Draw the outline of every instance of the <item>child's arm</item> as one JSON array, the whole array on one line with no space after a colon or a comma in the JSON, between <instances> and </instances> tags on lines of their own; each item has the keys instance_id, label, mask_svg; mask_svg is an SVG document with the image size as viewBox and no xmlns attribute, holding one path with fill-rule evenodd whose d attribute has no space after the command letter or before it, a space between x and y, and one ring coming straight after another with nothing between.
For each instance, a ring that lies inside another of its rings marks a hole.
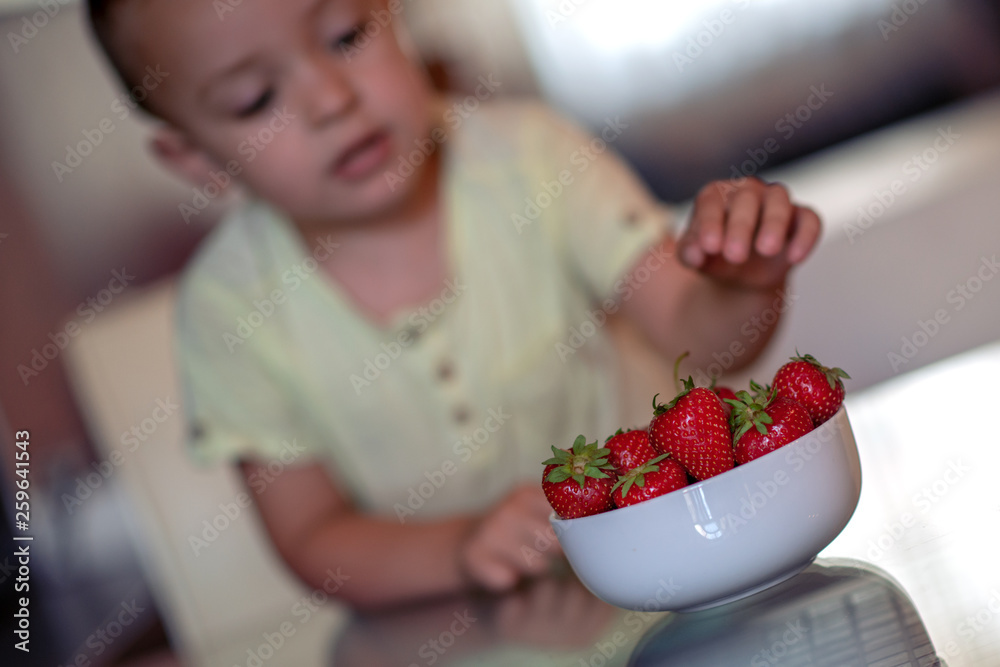
<instances>
[{"instance_id":1,"label":"child's arm","mask_svg":"<svg viewBox=\"0 0 1000 667\"><path fill-rule=\"evenodd\" d=\"M442 520L402 524L393 519L365 516L355 511L319 463L284 470L255 500L271 538L283 559L308 586L319 588L329 577L328 570L339 571L347 580L335 595L358 608L371 608L478 587L499 591L511 588L524 576L539 575L548 569L550 560L559 554L558 546L539 558L524 558L520 545L534 544L537 530L547 531L550 508L538 484L518 487L484 516L467 515ZM241 469L247 478L267 472L260 462L244 462Z\"/></svg>"},{"instance_id":2,"label":"child's arm","mask_svg":"<svg viewBox=\"0 0 1000 667\"><path fill-rule=\"evenodd\" d=\"M621 313L640 327L668 359L673 359L686 351L692 352L688 364L703 367L715 361L712 355L730 353L736 362L731 371L747 366L763 349L776 328L774 319L785 309L779 293L792 266L805 260L819 238L822 223L813 211L793 204L783 186L765 184L755 178L741 183L712 183L702 189L695 201L691 223L679 241L667 240L650 254L640 259L637 266L647 263L652 278L621 305ZM758 326L762 313L771 308L767 327Z\"/></svg>"}]
</instances>

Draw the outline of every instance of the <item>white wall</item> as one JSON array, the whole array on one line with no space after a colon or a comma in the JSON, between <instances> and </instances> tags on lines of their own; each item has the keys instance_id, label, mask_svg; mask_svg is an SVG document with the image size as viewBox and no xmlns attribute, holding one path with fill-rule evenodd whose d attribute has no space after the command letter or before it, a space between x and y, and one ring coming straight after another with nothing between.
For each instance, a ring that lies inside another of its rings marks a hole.
<instances>
[{"instance_id":1,"label":"white wall","mask_svg":"<svg viewBox=\"0 0 1000 667\"><path fill-rule=\"evenodd\" d=\"M855 378L846 386L853 391L1000 338L1000 275L983 268L983 260L1000 256L1000 92L893 127L766 176L789 184L794 194L820 211L826 224L824 242L794 278L792 293L799 296L769 353L739 377L767 380L796 346L827 363L840 365ZM970 300L961 296L957 286L967 284L971 288L982 287ZM875 214L870 224L859 215L862 208ZM926 324L942 313L940 327ZM904 337L918 346L904 350ZM880 215L880 200L891 201ZM922 334L921 321L934 335ZM900 194L891 194L894 182Z\"/></svg>"},{"instance_id":2,"label":"white wall","mask_svg":"<svg viewBox=\"0 0 1000 667\"><path fill-rule=\"evenodd\" d=\"M113 105L125 96L111 77L85 26L81 4L67 5L34 33L25 29L23 15L0 20L0 119L0 142L4 171L13 179L39 221L49 249L67 284L88 284L132 254L136 247L148 245L151 237L190 234L178 216L178 204L191 196L190 190L155 164L145 146L151 123L138 112L131 112L124 120ZM53 162L68 163L67 146L78 147L81 142L97 145L71 173L55 174ZM31 36L26 43L10 44L9 33Z\"/></svg>"}]
</instances>

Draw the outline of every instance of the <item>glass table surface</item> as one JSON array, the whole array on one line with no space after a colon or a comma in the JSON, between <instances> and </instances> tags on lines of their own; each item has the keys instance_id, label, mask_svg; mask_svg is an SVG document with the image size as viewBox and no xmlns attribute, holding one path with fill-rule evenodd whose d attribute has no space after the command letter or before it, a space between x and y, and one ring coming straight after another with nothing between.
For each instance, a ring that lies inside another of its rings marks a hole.
<instances>
[{"instance_id":1,"label":"glass table surface","mask_svg":"<svg viewBox=\"0 0 1000 667\"><path fill-rule=\"evenodd\" d=\"M781 584L737 602L696 613L642 612L618 609L596 599L566 571L530 583L502 597L473 596L444 599L375 614L354 614L342 609L321 611L313 622L268 651L268 634L259 632L221 648L209 659L212 665L259 667L284 664L355 666L564 665L568 666L741 665L760 667L804 665L887 667L942 665L953 667L1000 666L1000 439L996 385L1000 377L1000 344L992 344L904 375L848 397L846 405L860 453L863 478L860 502L849 524L806 570Z\"/></svg>"}]
</instances>

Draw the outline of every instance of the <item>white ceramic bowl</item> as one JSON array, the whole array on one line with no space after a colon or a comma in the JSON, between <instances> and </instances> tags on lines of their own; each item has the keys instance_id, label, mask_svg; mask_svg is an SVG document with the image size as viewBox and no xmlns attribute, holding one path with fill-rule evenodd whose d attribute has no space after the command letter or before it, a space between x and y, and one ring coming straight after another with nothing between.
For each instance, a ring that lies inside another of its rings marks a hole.
<instances>
[{"instance_id":1,"label":"white ceramic bowl","mask_svg":"<svg viewBox=\"0 0 1000 667\"><path fill-rule=\"evenodd\" d=\"M776 584L803 570L845 527L856 508L861 488L861 472L857 449L846 410L842 407L830 420L792 443L723 474L642 503L583 518L563 520L553 514L550 519L567 558L580 580L597 596L610 604L629 609L655 611L694 611L736 600Z\"/></svg>"}]
</instances>

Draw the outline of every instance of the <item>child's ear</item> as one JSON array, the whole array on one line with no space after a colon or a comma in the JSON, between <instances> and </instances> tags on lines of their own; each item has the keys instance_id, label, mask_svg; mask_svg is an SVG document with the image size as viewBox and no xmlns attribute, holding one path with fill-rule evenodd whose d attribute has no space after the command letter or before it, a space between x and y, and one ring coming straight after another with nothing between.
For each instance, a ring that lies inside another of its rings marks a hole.
<instances>
[{"instance_id":1,"label":"child's ear","mask_svg":"<svg viewBox=\"0 0 1000 667\"><path fill-rule=\"evenodd\" d=\"M212 173L220 169L215 161L198 146L193 143L186 133L170 125L162 125L156 129L150 141L150 147L158 160L177 175L196 186L201 186L208 182Z\"/></svg>"}]
</instances>

